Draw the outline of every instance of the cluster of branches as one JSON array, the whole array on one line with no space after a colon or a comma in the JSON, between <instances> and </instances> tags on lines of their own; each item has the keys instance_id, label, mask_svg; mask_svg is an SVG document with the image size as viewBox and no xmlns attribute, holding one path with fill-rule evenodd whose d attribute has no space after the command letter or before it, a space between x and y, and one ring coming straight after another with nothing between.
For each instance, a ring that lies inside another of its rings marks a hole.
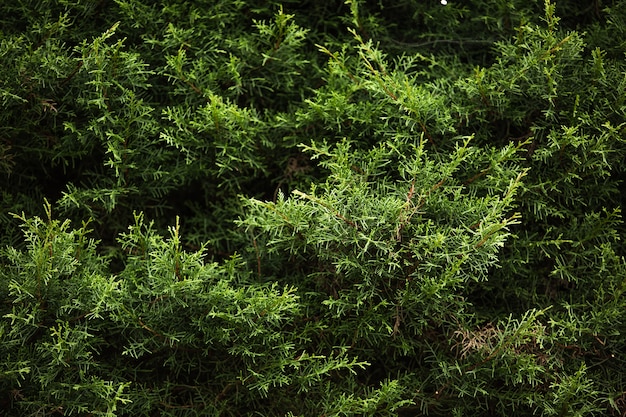
<instances>
[{"instance_id":1,"label":"cluster of branches","mask_svg":"<svg viewBox=\"0 0 626 417\"><path fill-rule=\"evenodd\" d=\"M189 416L199 415L371 416L460 415L622 416L626 411L626 269L622 215L626 121L626 7L622 2L514 1L423 2L309 1L186 2L44 0L0 5L0 194L0 415Z\"/></svg>"}]
</instances>

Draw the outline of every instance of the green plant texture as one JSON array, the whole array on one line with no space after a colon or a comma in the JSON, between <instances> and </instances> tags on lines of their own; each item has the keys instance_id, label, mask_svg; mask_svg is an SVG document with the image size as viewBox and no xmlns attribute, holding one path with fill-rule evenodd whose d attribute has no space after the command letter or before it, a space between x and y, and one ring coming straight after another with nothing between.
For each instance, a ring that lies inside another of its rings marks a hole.
<instances>
[{"instance_id":1,"label":"green plant texture","mask_svg":"<svg viewBox=\"0 0 626 417\"><path fill-rule=\"evenodd\" d=\"M625 416L626 410L626 228L623 221L626 138L626 3L618 1L527 0L271 1L28 0L0 4L0 416L277 416L292 417L403 416Z\"/></svg>"}]
</instances>

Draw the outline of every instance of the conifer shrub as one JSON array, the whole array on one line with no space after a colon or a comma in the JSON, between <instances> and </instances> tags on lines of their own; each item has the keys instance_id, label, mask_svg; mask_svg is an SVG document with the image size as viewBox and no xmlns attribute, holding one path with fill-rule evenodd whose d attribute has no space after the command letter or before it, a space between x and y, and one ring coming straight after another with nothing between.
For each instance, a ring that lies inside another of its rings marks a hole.
<instances>
[{"instance_id":1,"label":"conifer shrub","mask_svg":"<svg viewBox=\"0 0 626 417\"><path fill-rule=\"evenodd\" d=\"M63 0L2 4L0 35L0 225L0 416L25 416L417 416L421 415L622 416L626 411L626 271L623 222L626 109L626 8L621 2L475 1L179 2Z\"/></svg>"}]
</instances>

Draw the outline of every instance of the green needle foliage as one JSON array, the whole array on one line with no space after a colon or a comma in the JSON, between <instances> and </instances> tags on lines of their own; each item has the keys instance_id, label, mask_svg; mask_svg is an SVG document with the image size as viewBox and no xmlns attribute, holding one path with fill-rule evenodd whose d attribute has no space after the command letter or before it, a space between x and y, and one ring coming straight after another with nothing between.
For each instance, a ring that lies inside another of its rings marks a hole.
<instances>
[{"instance_id":1,"label":"green needle foliage","mask_svg":"<svg viewBox=\"0 0 626 417\"><path fill-rule=\"evenodd\" d=\"M626 412L626 231L623 220L626 138L626 4L618 1L521 0L419 1L215 1L211 2L42 0L2 4L0 13L0 416L554 416L623 416Z\"/></svg>"}]
</instances>

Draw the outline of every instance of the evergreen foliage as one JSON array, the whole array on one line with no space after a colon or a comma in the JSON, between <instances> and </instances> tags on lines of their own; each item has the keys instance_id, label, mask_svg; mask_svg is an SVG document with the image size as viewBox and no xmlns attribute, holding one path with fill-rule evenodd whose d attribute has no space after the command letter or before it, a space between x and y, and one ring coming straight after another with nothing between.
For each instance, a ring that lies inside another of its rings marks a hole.
<instances>
[{"instance_id":1,"label":"evergreen foliage","mask_svg":"<svg viewBox=\"0 0 626 417\"><path fill-rule=\"evenodd\" d=\"M626 142L626 3L522 0L416 1L270 1L154 2L143 0L38 0L0 5L0 195L0 416L420 416L623 416L626 412L626 230L623 219Z\"/></svg>"}]
</instances>

